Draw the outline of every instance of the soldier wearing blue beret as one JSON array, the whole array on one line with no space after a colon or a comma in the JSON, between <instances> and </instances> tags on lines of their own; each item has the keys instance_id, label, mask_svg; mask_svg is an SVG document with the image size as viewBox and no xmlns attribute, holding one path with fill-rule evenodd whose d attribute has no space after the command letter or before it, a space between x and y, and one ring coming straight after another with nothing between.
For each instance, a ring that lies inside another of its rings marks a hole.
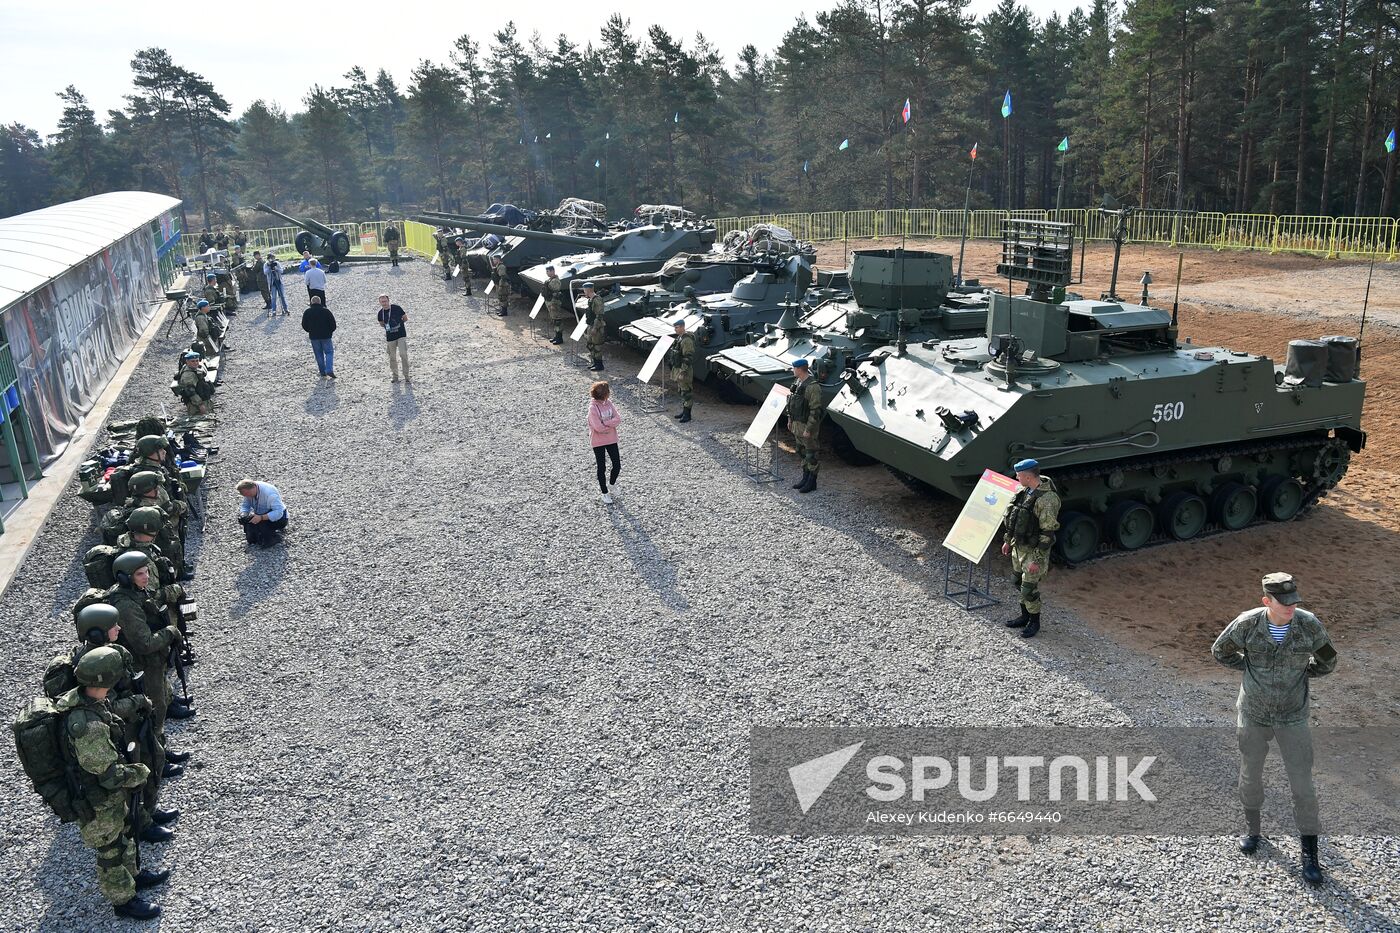
<instances>
[{"instance_id":1,"label":"soldier wearing blue beret","mask_svg":"<svg viewBox=\"0 0 1400 933\"><path fill-rule=\"evenodd\" d=\"M1016 584L1020 591L1020 616L1006 622L1007 627L1023 629L1021 637L1032 638L1040 631L1042 602L1040 583L1049 572L1050 550L1055 540L1054 533L1059 527L1060 498L1050 479L1041 475L1038 460L1024 459L1014 463L1013 469L1021 489L1017 492L1003 521L1005 529L1001 553L1010 555Z\"/></svg>"}]
</instances>

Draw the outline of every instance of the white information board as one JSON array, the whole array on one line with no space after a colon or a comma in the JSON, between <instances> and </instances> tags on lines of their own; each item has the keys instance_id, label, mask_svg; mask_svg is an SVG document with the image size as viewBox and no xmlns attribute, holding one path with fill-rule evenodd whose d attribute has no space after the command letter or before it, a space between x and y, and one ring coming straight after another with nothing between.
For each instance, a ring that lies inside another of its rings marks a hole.
<instances>
[{"instance_id":1,"label":"white information board","mask_svg":"<svg viewBox=\"0 0 1400 933\"><path fill-rule=\"evenodd\" d=\"M491 295L495 288L496 282L493 278L487 285L484 290L482 295Z\"/></svg>"},{"instance_id":2,"label":"white information board","mask_svg":"<svg viewBox=\"0 0 1400 933\"><path fill-rule=\"evenodd\" d=\"M744 437L745 441L755 447L762 447L767 441L778 419L785 411L790 392L788 388L780 384L775 384L764 401Z\"/></svg>"},{"instance_id":3,"label":"white information board","mask_svg":"<svg viewBox=\"0 0 1400 933\"><path fill-rule=\"evenodd\" d=\"M649 383L666 354L674 343L675 337L671 335L664 335L657 340L638 374L638 379L644 383Z\"/></svg>"},{"instance_id":4,"label":"white information board","mask_svg":"<svg viewBox=\"0 0 1400 933\"><path fill-rule=\"evenodd\" d=\"M975 564L980 562L988 547L1002 527L1002 521L1017 491L1020 487L1016 480L988 469L983 474L943 541L944 547Z\"/></svg>"},{"instance_id":5,"label":"white information board","mask_svg":"<svg viewBox=\"0 0 1400 933\"><path fill-rule=\"evenodd\" d=\"M536 319L545 302L544 295L540 294L537 298L529 314L530 319Z\"/></svg>"},{"instance_id":6,"label":"white information board","mask_svg":"<svg viewBox=\"0 0 1400 933\"><path fill-rule=\"evenodd\" d=\"M569 336L569 340L576 342L582 339L583 335L587 328L587 317L580 318L576 327Z\"/></svg>"}]
</instances>

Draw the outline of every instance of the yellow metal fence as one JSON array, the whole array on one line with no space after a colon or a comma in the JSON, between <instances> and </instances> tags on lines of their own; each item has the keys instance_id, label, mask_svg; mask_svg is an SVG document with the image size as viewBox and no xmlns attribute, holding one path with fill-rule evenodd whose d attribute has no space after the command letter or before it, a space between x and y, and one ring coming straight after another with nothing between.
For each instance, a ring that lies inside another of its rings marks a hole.
<instances>
[{"instance_id":1,"label":"yellow metal fence","mask_svg":"<svg viewBox=\"0 0 1400 933\"><path fill-rule=\"evenodd\" d=\"M1167 245L1298 253L1336 258L1379 257L1392 261L1400 257L1400 222L1393 218L1250 214L1143 212L1130 219L1129 241ZM719 218L714 221L720 236L764 222L785 226L801 239L812 241L904 236L934 238L961 238L965 226L970 239L999 239L1002 221L1009 218L1073 223L1079 237L1092 242L1111 240L1115 218L1092 209L1000 211L994 210L921 209L769 214ZM330 224L349 236L353 254L378 251L386 222ZM291 251L299 228L286 226L248 230L248 249ZM403 223L405 248L431 258L435 251L431 226L409 221ZM187 256L197 251L196 238L183 239Z\"/></svg>"}]
</instances>

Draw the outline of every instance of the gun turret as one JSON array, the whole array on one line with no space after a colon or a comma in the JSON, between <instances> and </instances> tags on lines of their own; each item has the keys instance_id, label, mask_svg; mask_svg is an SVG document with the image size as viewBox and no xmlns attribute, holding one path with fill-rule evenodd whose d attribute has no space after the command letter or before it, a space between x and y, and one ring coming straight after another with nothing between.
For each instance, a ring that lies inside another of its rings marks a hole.
<instances>
[{"instance_id":1,"label":"gun turret","mask_svg":"<svg viewBox=\"0 0 1400 933\"><path fill-rule=\"evenodd\" d=\"M469 215L460 215L441 212L422 212L414 218L423 222L440 226L449 226L479 233L494 233L504 237L517 237L561 243L580 247L586 250L604 249L606 231L599 231L600 236L588 236L573 234L563 234L549 231L487 223Z\"/></svg>"}]
</instances>

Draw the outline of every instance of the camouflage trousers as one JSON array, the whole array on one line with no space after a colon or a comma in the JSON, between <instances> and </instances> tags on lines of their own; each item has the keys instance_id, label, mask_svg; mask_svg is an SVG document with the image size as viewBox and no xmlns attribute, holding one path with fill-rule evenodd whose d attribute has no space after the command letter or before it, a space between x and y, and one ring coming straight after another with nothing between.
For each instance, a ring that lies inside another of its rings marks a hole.
<instances>
[{"instance_id":1,"label":"camouflage trousers","mask_svg":"<svg viewBox=\"0 0 1400 933\"><path fill-rule=\"evenodd\" d=\"M597 326L588 328L585 335L587 346L593 363L602 363L602 348L604 341L604 332L602 326Z\"/></svg>"},{"instance_id":2,"label":"camouflage trousers","mask_svg":"<svg viewBox=\"0 0 1400 933\"><path fill-rule=\"evenodd\" d=\"M1313 746L1307 721L1286 725L1267 725L1252 721L1240 713L1237 718L1237 737L1242 759L1239 778L1239 789L1242 805L1247 810L1261 810L1264 800L1263 771L1271 740L1277 742L1290 786L1295 822L1300 835L1317 835L1320 831L1318 803L1313 777Z\"/></svg>"},{"instance_id":3,"label":"camouflage trousers","mask_svg":"<svg viewBox=\"0 0 1400 933\"><path fill-rule=\"evenodd\" d=\"M508 281L504 279L500 279L497 284L496 293L499 297L499 305L501 310L507 310L511 295L511 287Z\"/></svg>"},{"instance_id":4,"label":"camouflage trousers","mask_svg":"<svg viewBox=\"0 0 1400 933\"><path fill-rule=\"evenodd\" d=\"M692 407L693 391L693 373L688 367L676 373L676 383L678 391L683 407L688 408Z\"/></svg>"},{"instance_id":5,"label":"camouflage trousers","mask_svg":"<svg viewBox=\"0 0 1400 933\"><path fill-rule=\"evenodd\" d=\"M399 247L398 243L390 243L387 247L388 254L393 265L398 265Z\"/></svg>"},{"instance_id":6,"label":"camouflage trousers","mask_svg":"<svg viewBox=\"0 0 1400 933\"><path fill-rule=\"evenodd\" d=\"M571 330L576 323L576 319L565 310L562 305L557 308L552 305L546 305L550 320L553 325L556 338L562 339L566 326Z\"/></svg>"},{"instance_id":7,"label":"camouflage trousers","mask_svg":"<svg viewBox=\"0 0 1400 933\"><path fill-rule=\"evenodd\" d=\"M794 426L792 430L795 441L795 450L802 463L803 470L815 476L819 470L818 452L819 436L819 424L813 428L803 425Z\"/></svg>"},{"instance_id":8,"label":"camouflage trousers","mask_svg":"<svg viewBox=\"0 0 1400 933\"><path fill-rule=\"evenodd\" d=\"M185 401L187 415L194 416L209 414L212 408L212 401L196 396Z\"/></svg>"},{"instance_id":9,"label":"camouflage trousers","mask_svg":"<svg viewBox=\"0 0 1400 933\"><path fill-rule=\"evenodd\" d=\"M115 906L126 903L135 896L135 876L138 872L137 851L129 818L127 791L108 794L102 803L95 807L95 816L79 826L80 839L96 854L99 889L103 897Z\"/></svg>"},{"instance_id":10,"label":"camouflage trousers","mask_svg":"<svg viewBox=\"0 0 1400 933\"><path fill-rule=\"evenodd\" d=\"M1020 602L1029 613L1040 613L1042 606L1042 601L1039 584L1048 573L1050 565L1048 549L1034 548L1013 544L1011 548L1011 559L1015 582L1020 591ZM1027 569L1032 563L1036 568L1033 572Z\"/></svg>"}]
</instances>

